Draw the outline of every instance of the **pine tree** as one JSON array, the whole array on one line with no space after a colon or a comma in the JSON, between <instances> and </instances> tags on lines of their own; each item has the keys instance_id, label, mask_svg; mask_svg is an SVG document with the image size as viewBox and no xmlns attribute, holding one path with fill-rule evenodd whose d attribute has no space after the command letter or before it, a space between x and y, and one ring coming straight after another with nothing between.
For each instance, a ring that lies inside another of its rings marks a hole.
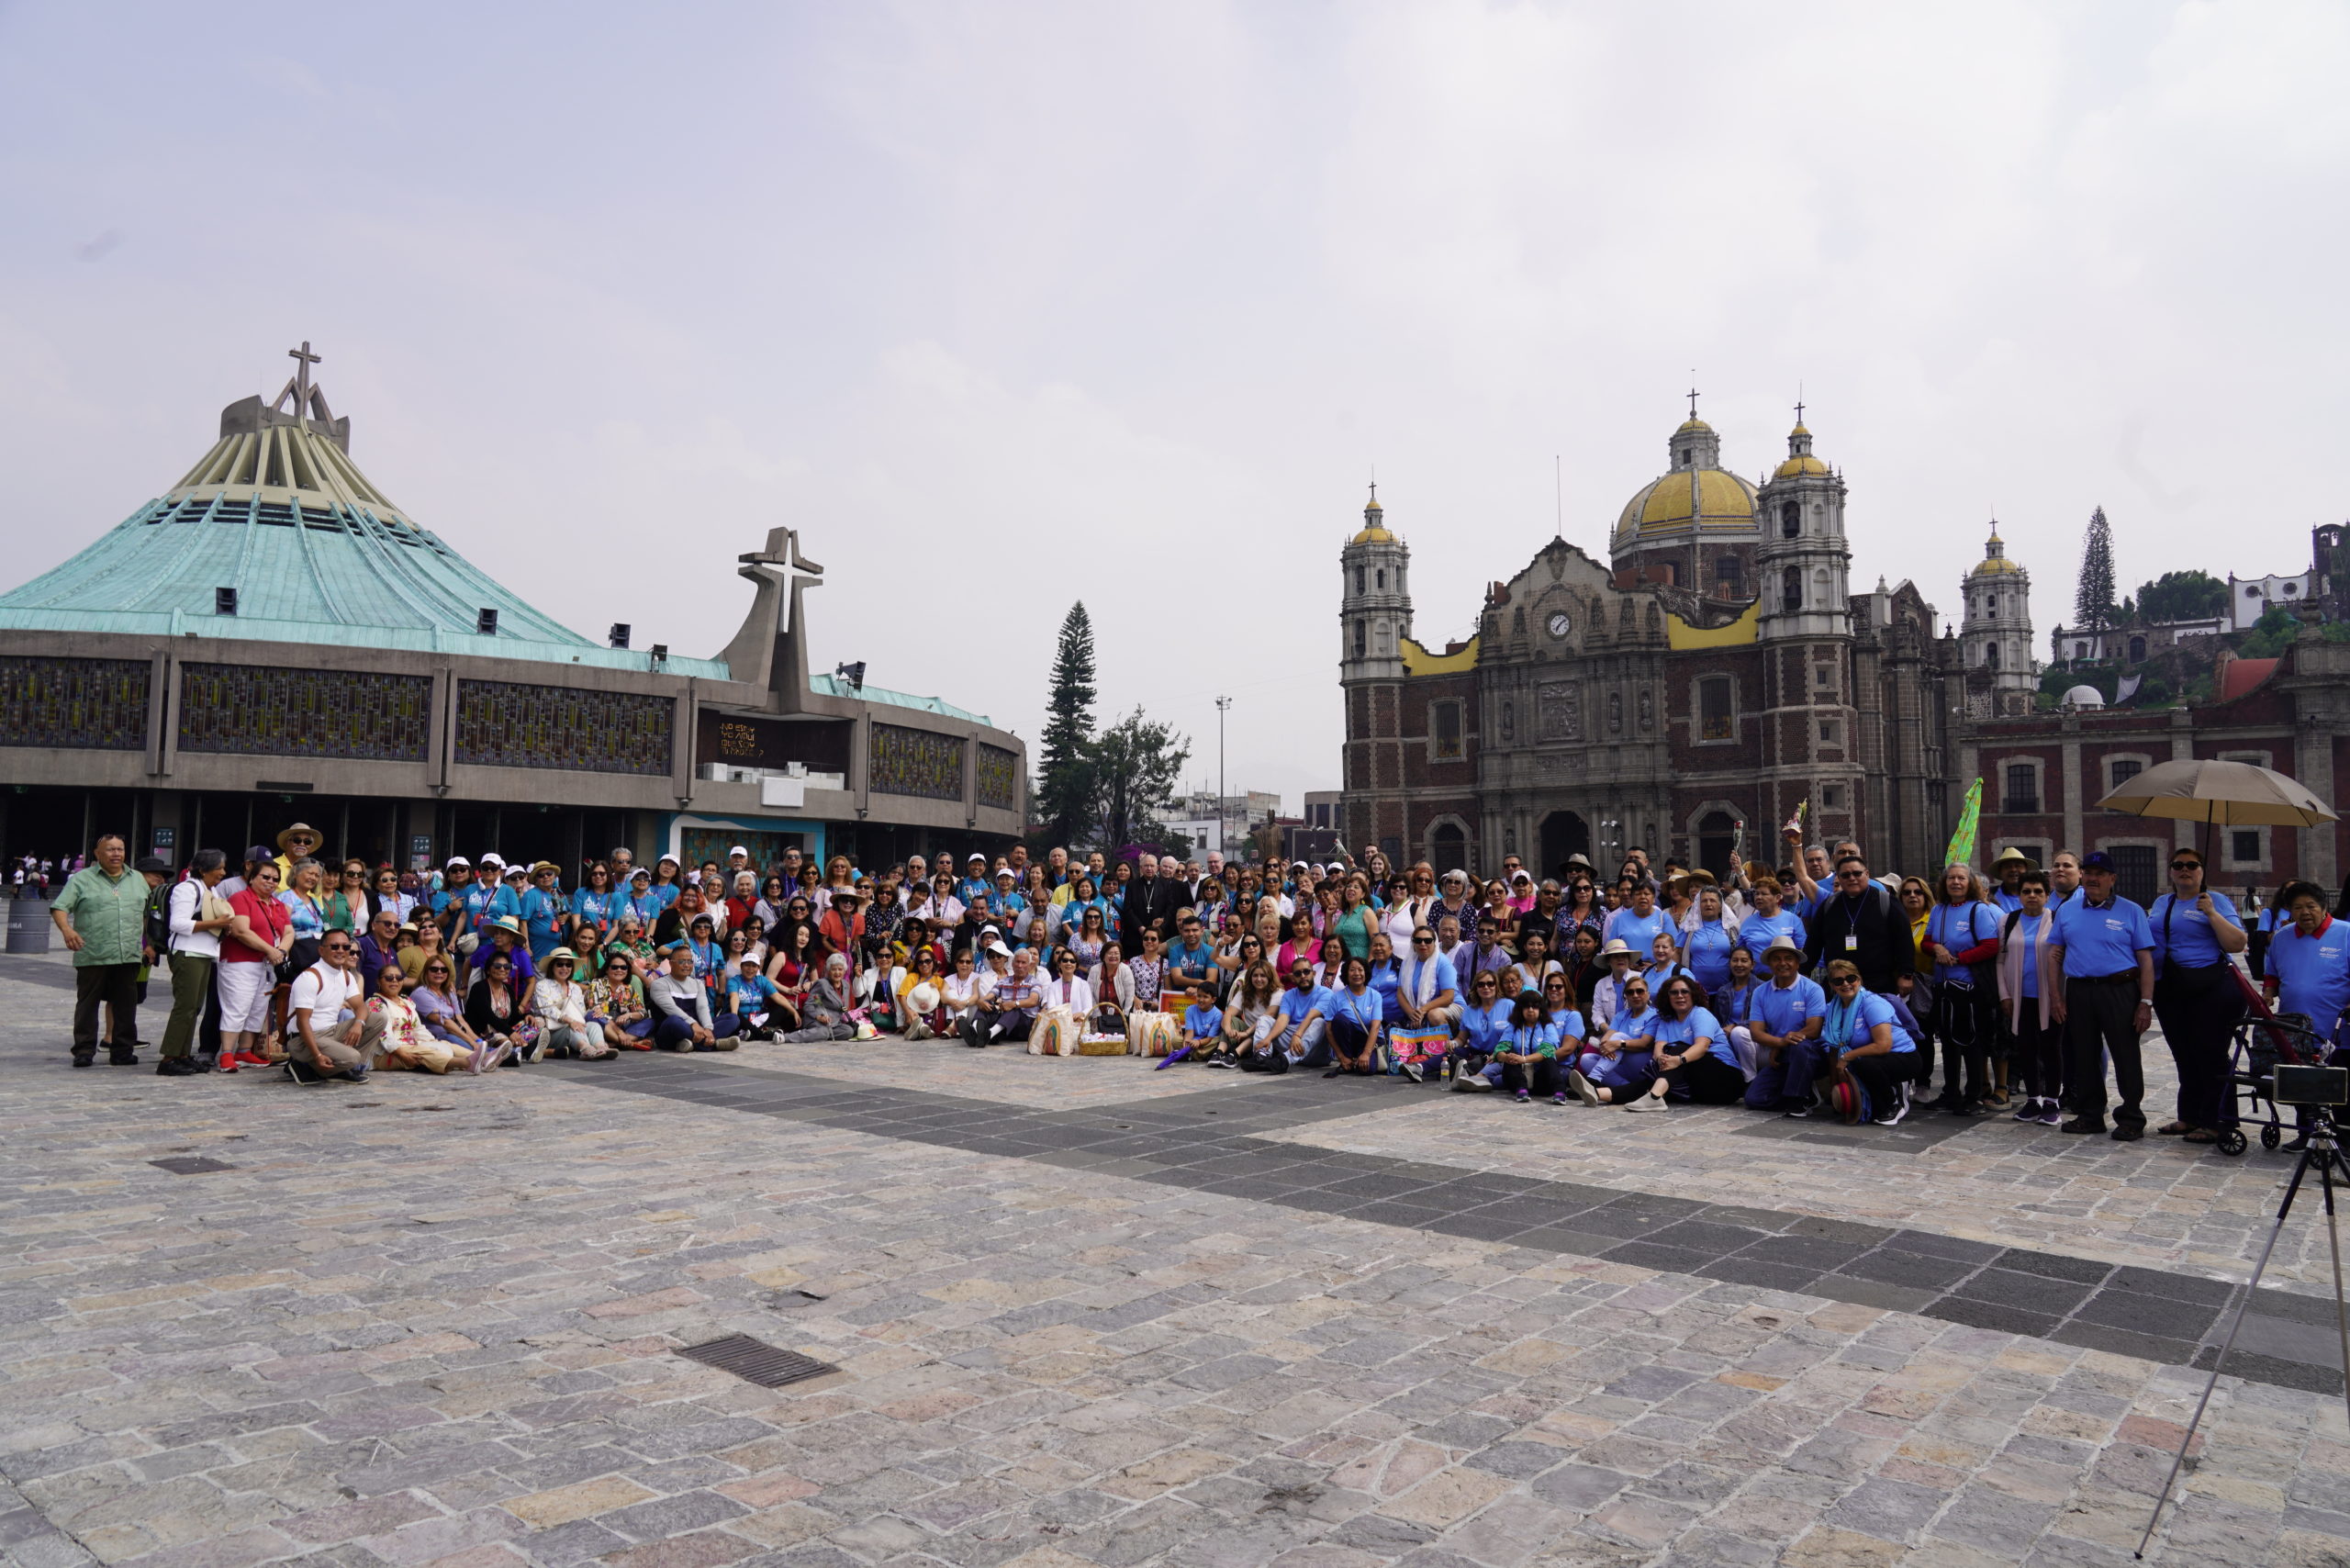
<instances>
[{"instance_id":1,"label":"pine tree","mask_svg":"<svg viewBox=\"0 0 2350 1568\"><path fill-rule=\"evenodd\" d=\"M2095 509L2085 537L2084 551L2077 581L2075 616L2077 626L2091 631L2103 631L2112 624L2116 609L2114 598L2115 572L2109 526L2101 507Z\"/></svg>"},{"instance_id":2,"label":"pine tree","mask_svg":"<svg viewBox=\"0 0 2350 1568\"><path fill-rule=\"evenodd\" d=\"M1090 617L1081 600L1073 603L1061 626L1052 673L1035 798L1051 844L1074 848L1092 826L1095 789L1091 756L1093 708L1097 696L1094 646Z\"/></svg>"}]
</instances>

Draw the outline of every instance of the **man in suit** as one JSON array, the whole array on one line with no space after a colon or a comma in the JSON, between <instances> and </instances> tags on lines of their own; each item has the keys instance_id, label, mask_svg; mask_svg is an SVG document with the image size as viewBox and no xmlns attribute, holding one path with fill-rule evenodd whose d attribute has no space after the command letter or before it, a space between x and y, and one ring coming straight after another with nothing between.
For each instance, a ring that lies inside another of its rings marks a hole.
<instances>
[{"instance_id":1,"label":"man in suit","mask_svg":"<svg viewBox=\"0 0 2350 1568\"><path fill-rule=\"evenodd\" d=\"M1142 931L1155 925L1164 938L1174 931L1176 912L1188 901L1180 879L1161 876L1158 857L1146 851L1137 861L1136 876L1128 884L1120 910L1120 932L1122 943L1129 952L1139 952Z\"/></svg>"}]
</instances>

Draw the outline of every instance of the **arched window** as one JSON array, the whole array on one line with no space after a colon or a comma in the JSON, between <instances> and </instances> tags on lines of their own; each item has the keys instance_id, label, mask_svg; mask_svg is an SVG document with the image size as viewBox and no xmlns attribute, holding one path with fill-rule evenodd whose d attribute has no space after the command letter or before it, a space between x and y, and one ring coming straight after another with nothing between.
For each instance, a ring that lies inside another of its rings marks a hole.
<instances>
[{"instance_id":1,"label":"arched window","mask_svg":"<svg viewBox=\"0 0 2350 1568\"><path fill-rule=\"evenodd\" d=\"M2146 639L2141 635L2133 635L2129 640L2129 659L2132 662L2142 662L2145 659L2147 652Z\"/></svg>"},{"instance_id":2,"label":"arched window","mask_svg":"<svg viewBox=\"0 0 2350 1568\"><path fill-rule=\"evenodd\" d=\"M1793 500L1784 504L1781 510L1781 522L1783 538L1799 538L1802 529L1800 505Z\"/></svg>"},{"instance_id":3,"label":"arched window","mask_svg":"<svg viewBox=\"0 0 2350 1568\"><path fill-rule=\"evenodd\" d=\"M1381 591L1384 591L1386 588L1386 573L1383 567L1377 569L1375 576L1376 585Z\"/></svg>"},{"instance_id":4,"label":"arched window","mask_svg":"<svg viewBox=\"0 0 2350 1568\"><path fill-rule=\"evenodd\" d=\"M1784 571L1782 584L1783 610L1787 613L1797 613L1802 608L1802 583L1800 568L1790 566Z\"/></svg>"},{"instance_id":5,"label":"arched window","mask_svg":"<svg viewBox=\"0 0 2350 1568\"><path fill-rule=\"evenodd\" d=\"M1989 643L1985 645L1985 662L1988 667L1995 670L2000 667L2000 650L1998 643Z\"/></svg>"},{"instance_id":6,"label":"arched window","mask_svg":"<svg viewBox=\"0 0 2350 1568\"><path fill-rule=\"evenodd\" d=\"M1355 591L1359 596L1366 592L1365 569L1359 566L1355 570L1354 576L1355 581Z\"/></svg>"},{"instance_id":7,"label":"arched window","mask_svg":"<svg viewBox=\"0 0 2350 1568\"><path fill-rule=\"evenodd\" d=\"M1365 656L1367 653L1368 636L1367 623L1358 621L1354 627L1354 654L1357 658Z\"/></svg>"},{"instance_id":8,"label":"arched window","mask_svg":"<svg viewBox=\"0 0 2350 1568\"><path fill-rule=\"evenodd\" d=\"M1454 869L1466 869L1465 834L1457 823L1447 822L1438 824L1432 834L1430 842L1432 868L1440 875Z\"/></svg>"}]
</instances>

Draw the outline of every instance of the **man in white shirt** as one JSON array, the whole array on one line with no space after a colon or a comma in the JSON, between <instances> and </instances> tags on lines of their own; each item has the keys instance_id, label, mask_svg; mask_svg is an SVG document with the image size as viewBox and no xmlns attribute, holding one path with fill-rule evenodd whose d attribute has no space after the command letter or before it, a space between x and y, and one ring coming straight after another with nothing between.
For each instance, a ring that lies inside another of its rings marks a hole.
<instances>
[{"instance_id":1,"label":"man in white shirt","mask_svg":"<svg viewBox=\"0 0 2350 1568\"><path fill-rule=\"evenodd\" d=\"M225 855L218 849L200 849L194 856L189 875L173 885L166 902L166 917L169 935L168 966L172 976L173 1007L162 1041L159 1076L186 1076L202 1070L191 1049L210 993L214 969L219 955L220 934L236 918L213 892L227 872Z\"/></svg>"},{"instance_id":2,"label":"man in white shirt","mask_svg":"<svg viewBox=\"0 0 2350 1568\"><path fill-rule=\"evenodd\" d=\"M289 1067L298 1081L316 1081L326 1077L341 1076L361 1081L381 1053L386 1015L365 1011L356 968L356 944L348 932L329 931L319 943L320 960L295 980L290 996Z\"/></svg>"}]
</instances>

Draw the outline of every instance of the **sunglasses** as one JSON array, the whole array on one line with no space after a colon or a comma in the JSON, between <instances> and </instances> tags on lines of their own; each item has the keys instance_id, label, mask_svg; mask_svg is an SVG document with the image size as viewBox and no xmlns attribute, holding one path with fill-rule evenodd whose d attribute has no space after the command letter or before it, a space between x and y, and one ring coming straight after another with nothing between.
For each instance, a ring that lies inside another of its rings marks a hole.
<instances>
[{"instance_id":1,"label":"sunglasses","mask_svg":"<svg viewBox=\"0 0 2350 1568\"><path fill-rule=\"evenodd\" d=\"M2190 860L2177 860L2169 863L2168 868L2173 871L2191 869L2201 870L2201 862Z\"/></svg>"},{"instance_id":2,"label":"sunglasses","mask_svg":"<svg viewBox=\"0 0 2350 1568\"><path fill-rule=\"evenodd\" d=\"M346 942L321 943L321 952L345 952L352 950L352 945Z\"/></svg>"},{"instance_id":3,"label":"sunglasses","mask_svg":"<svg viewBox=\"0 0 2350 1568\"><path fill-rule=\"evenodd\" d=\"M1432 936L1423 935L1416 935L1411 939L1414 945L1434 945L1436 939Z\"/></svg>"},{"instance_id":4,"label":"sunglasses","mask_svg":"<svg viewBox=\"0 0 2350 1568\"><path fill-rule=\"evenodd\" d=\"M1837 977L1831 979L1830 984L1837 987L1856 986L1860 985L1860 980L1856 977Z\"/></svg>"}]
</instances>

